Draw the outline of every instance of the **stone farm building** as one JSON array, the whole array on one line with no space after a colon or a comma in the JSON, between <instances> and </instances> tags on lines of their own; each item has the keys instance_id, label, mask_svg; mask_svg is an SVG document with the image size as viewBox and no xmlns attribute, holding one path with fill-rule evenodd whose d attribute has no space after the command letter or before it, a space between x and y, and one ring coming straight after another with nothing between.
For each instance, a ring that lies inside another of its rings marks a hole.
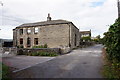
<instances>
[{"instance_id":1,"label":"stone farm building","mask_svg":"<svg viewBox=\"0 0 120 80\"><path fill-rule=\"evenodd\" d=\"M15 47L18 46L23 46L25 48L32 48L34 46L38 46L42 45L47 44L49 48L68 48L72 49L77 47L78 46L79 46L80 37L79 32L79 30L72 22L64 20L51 20L50 14L48 14L47 21L32 23L23 24L19 26L14 29L13 30L13 44Z\"/></svg>"},{"instance_id":2,"label":"stone farm building","mask_svg":"<svg viewBox=\"0 0 120 80\"><path fill-rule=\"evenodd\" d=\"M80 38L83 37L91 37L91 30L89 31L80 31Z\"/></svg>"}]
</instances>

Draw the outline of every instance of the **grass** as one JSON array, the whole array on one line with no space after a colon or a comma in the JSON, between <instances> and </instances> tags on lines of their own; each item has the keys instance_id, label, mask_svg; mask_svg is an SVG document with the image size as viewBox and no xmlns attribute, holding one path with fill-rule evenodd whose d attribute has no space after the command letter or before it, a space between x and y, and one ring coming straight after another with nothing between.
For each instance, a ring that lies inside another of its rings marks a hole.
<instances>
[{"instance_id":1,"label":"grass","mask_svg":"<svg viewBox=\"0 0 120 80\"><path fill-rule=\"evenodd\" d=\"M9 67L2 63L2 78L8 78L9 72Z\"/></svg>"},{"instance_id":2,"label":"grass","mask_svg":"<svg viewBox=\"0 0 120 80\"><path fill-rule=\"evenodd\" d=\"M104 64L102 73L104 77L109 79L110 80L115 79L113 78L117 79L115 78L119 79L120 77L120 62L118 62L114 60L111 61L107 59L109 58L106 57L106 51L104 49L103 53L104 51L103 55L104 53Z\"/></svg>"},{"instance_id":3,"label":"grass","mask_svg":"<svg viewBox=\"0 0 120 80\"><path fill-rule=\"evenodd\" d=\"M104 65L103 72L104 77L112 79L110 78L120 78L120 63L114 62L115 63L107 62L108 63Z\"/></svg>"}]
</instances>

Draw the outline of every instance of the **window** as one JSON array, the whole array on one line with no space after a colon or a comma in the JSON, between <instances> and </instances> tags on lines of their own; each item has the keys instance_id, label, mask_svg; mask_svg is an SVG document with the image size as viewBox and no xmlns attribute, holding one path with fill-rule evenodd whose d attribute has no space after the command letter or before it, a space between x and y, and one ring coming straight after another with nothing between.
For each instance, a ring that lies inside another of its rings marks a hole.
<instances>
[{"instance_id":1,"label":"window","mask_svg":"<svg viewBox=\"0 0 120 80\"><path fill-rule=\"evenodd\" d=\"M23 38L20 38L20 44L23 44Z\"/></svg>"},{"instance_id":2,"label":"window","mask_svg":"<svg viewBox=\"0 0 120 80\"><path fill-rule=\"evenodd\" d=\"M29 34L31 33L31 29L29 27L27 30L28 35Z\"/></svg>"},{"instance_id":3,"label":"window","mask_svg":"<svg viewBox=\"0 0 120 80\"><path fill-rule=\"evenodd\" d=\"M31 40L28 36L27 41L27 47L30 47L31 45Z\"/></svg>"},{"instance_id":4,"label":"window","mask_svg":"<svg viewBox=\"0 0 120 80\"><path fill-rule=\"evenodd\" d=\"M74 43L76 47L77 41L77 35L75 33L75 38L74 41L75 39Z\"/></svg>"},{"instance_id":5,"label":"window","mask_svg":"<svg viewBox=\"0 0 120 80\"><path fill-rule=\"evenodd\" d=\"M27 45L30 45L31 44L31 40L28 36L27 41Z\"/></svg>"},{"instance_id":6,"label":"window","mask_svg":"<svg viewBox=\"0 0 120 80\"><path fill-rule=\"evenodd\" d=\"M38 38L34 38L34 44L37 45L38 45Z\"/></svg>"},{"instance_id":7,"label":"window","mask_svg":"<svg viewBox=\"0 0 120 80\"><path fill-rule=\"evenodd\" d=\"M20 29L20 35L24 34L23 33L23 29Z\"/></svg>"},{"instance_id":8,"label":"window","mask_svg":"<svg viewBox=\"0 0 120 80\"><path fill-rule=\"evenodd\" d=\"M37 34L38 32L38 28L36 26L34 29L34 33Z\"/></svg>"}]
</instances>

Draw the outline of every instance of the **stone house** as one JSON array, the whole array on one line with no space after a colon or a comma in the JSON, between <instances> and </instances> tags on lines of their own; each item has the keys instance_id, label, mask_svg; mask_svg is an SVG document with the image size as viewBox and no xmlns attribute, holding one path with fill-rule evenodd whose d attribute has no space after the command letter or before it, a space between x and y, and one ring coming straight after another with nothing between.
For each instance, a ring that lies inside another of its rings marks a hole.
<instances>
[{"instance_id":1,"label":"stone house","mask_svg":"<svg viewBox=\"0 0 120 80\"><path fill-rule=\"evenodd\" d=\"M67 49L71 49L75 48L79 46L80 37L79 34L79 30L72 22L64 20L51 20L50 14L48 14L47 21L32 23L23 24L19 26L14 29L13 30L13 43L14 47L19 46L23 46L25 48L32 48L34 46L38 46L42 45L47 44L49 48L56 48Z\"/></svg>"},{"instance_id":2,"label":"stone house","mask_svg":"<svg viewBox=\"0 0 120 80\"><path fill-rule=\"evenodd\" d=\"M87 36L91 37L91 30L89 31L80 31L80 37L89 37Z\"/></svg>"},{"instance_id":3,"label":"stone house","mask_svg":"<svg viewBox=\"0 0 120 80\"><path fill-rule=\"evenodd\" d=\"M91 41L91 30L89 31L80 31L80 45L88 44L89 43L86 43Z\"/></svg>"}]
</instances>

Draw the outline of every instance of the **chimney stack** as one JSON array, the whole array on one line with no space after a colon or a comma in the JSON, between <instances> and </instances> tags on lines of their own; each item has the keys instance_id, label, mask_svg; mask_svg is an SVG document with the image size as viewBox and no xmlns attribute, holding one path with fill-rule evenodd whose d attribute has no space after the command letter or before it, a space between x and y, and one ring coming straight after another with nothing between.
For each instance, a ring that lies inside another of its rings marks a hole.
<instances>
[{"instance_id":1,"label":"chimney stack","mask_svg":"<svg viewBox=\"0 0 120 80\"><path fill-rule=\"evenodd\" d=\"M47 21L51 21L50 13L48 13Z\"/></svg>"}]
</instances>

